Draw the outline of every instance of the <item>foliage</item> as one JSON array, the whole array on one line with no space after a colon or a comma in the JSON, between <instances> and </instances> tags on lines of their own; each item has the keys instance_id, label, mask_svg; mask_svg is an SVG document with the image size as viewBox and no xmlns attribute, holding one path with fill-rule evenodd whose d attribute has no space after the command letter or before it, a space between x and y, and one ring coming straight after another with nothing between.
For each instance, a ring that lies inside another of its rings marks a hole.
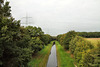
<instances>
[{"instance_id":1,"label":"foliage","mask_svg":"<svg viewBox=\"0 0 100 67\"><path fill-rule=\"evenodd\" d=\"M44 43L46 45L50 43L52 39L52 37L50 35L46 34L44 34L41 38L41 39Z\"/></svg>"},{"instance_id":2,"label":"foliage","mask_svg":"<svg viewBox=\"0 0 100 67\"><path fill-rule=\"evenodd\" d=\"M82 54L88 50L88 49L92 49L93 47L91 43L87 41L86 42L83 38L83 40L80 40L76 42L76 47L74 53L74 57L76 62L79 63L80 63L80 62L82 58Z\"/></svg>"},{"instance_id":3,"label":"foliage","mask_svg":"<svg viewBox=\"0 0 100 67\"><path fill-rule=\"evenodd\" d=\"M49 38L47 43L46 42L46 40L42 40L42 36L45 36L47 38L49 37L47 36L44 35L44 33L40 27L37 27L29 26L25 28L26 27L21 27L20 25L20 21L15 20L11 15L10 10L11 12L11 7L9 6L9 2L5 2L4 4L4 0L0 0L0 67L21 67L25 66L23 67L28 67L27 64L30 60L32 58L32 54L33 56L35 52L36 53L42 49L43 49L44 43L46 44L48 43L50 42L50 40ZM52 36L48 36L50 37Z\"/></svg>"},{"instance_id":4,"label":"foliage","mask_svg":"<svg viewBox=\"0 0 100 67\"><path fill-rule=\"evenodd\" d=\"M79 67L99 67L100 65L100 49L97 48L87 51L87 53L84 53L81 61L79 65Z\"/></svg>"},{"instance_id":5,"label":"foliage","mask_svg":"<svg viewBox=\"0 0 100 67\"><path fill-rule=\"evenodd\" d=\"M100 65L99 66L100 62L100 48L95 48L92 43L88 41L84 38L81 37L76 34L78 33L75 33L72 31L65 34L59 35L58 34L57 39L60 43L60 44L64 45L65 48L66 46L67 50L69 45L69 48L70 52L74 55L75 63L76 63L78 67L99 67Z\"/></svg>"},{"instance_id":6,"label":"foliage","mask_svg":"<svg viewBox=\"0 0 100 67\"><path fill-rule=\"evenodd\" d=\"M61 38L63 34L61 34L57 36L57 41L60 42L60 38Z\"/></svg>"},{"instance_id":7,"label":"foliage","mask_svg":"<svg viewBox=\"0 0 100 67\"><path fill-rule=\"evenodd\" d=\"M69 49L69 42L70 42L72 38L73 38L78 34L74 31L69 31L65 36L64 40L64 44L66 49Z\"/></svg>"},{"instance_id":8,"label":"foliage","mask_svg":"<svg viewBox=\"0 0 100 67\"><path fill-rule=\"evenodd\" d=\"M74 58L76 63L77 63L78 67L99 67L100 65L99 66L100 60L100 55L99 57L100 53L100 44L99 46L100 43L98 43L98 48L94 48L92 44L90 42L79 36L77 36L70 41L70 46L69 44L70 47L69 48L72 54L74 54Z\"/></svg>"},{"instance_id":9,"label":"foliage","mask_svg":"<svg viewBox=\"0 0 100 67\"><path fill-rule=\"evenodd\" d=\"M100 32L77 32L79 36L85 37L88 38L100 38Z\"/></svg>"},{"instance_id":10,"label":"foliage","mask_svg":"<svg viewBox=\"0 0 100 67\"><path fill-rule=\"evenodd\" d=\"M98 47L90 50L88 51L86 52L88 53L85 53L82 59L81 63L82 64L78 66L83 67L81 66L86 67L100 67L100 43L98 43Z\"/></svg>"},{"instance_id":11,"label":"foliage","mask_svg":"<svg viewBox=\"0 0 100 67\"><path fill-rule=\"evenodd\" d=\"M76 38L72 38L69 44L69 49L72 54L74 53L76 46L77 45L76 42L82 41L83 38L79 36L74 37Z\"/></svg>"},{"instance_id":12,"label":"foliage","mask_svg":"<svg viewBox=\"0 0 100 67\"><path fill-rule=\"evenodd\" d=\"M69 42L70 42L72 38L73 38L78 34L74 31L70 31L67 33L62 35L58 35L57 38L57 39L60 43L60 44L64 46L65 49L69 49Z\"/></svg>"},{"instance_id":13,"label":"foliage","mask_svg":"<svg viewBox=\"0 0 100 67\"><path fill-rule=\"evenodd\" d=\"M41 37L44 33L40 27L36 28L38 27L28 26L25 28L27 29L30 36L33 37Z\"/></svg>"}]
</instances>

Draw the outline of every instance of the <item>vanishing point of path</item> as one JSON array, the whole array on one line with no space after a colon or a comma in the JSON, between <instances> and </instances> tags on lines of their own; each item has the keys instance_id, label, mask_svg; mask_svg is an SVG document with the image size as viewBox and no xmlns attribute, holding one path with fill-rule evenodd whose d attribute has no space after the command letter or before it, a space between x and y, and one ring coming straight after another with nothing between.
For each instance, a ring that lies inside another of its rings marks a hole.
<instances>
[{"instance_id":1,"label":"vanishing point of path","mask_svg":"<svg viewBox=\"0 0 100 67\"><path fill-rule=\"evenodd\" d=\"M51 49L51 53L50 53L47 65L47 67L57 67L57 62L56 49L56 45L53 45Z\"/></svg>"}]
</instances>

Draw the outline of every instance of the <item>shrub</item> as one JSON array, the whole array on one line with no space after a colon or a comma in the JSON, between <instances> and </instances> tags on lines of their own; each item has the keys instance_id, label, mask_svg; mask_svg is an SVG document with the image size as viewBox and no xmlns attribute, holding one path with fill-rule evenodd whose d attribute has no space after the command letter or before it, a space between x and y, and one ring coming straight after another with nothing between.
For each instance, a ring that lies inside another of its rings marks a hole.
<instances>
[{"instance_id":1,"label":"shrub","mask_svg":"<svg viewBox=\"0 0 100 67\"><path fill-rule=\"evenodd\" d=\"M79 67L83 67L81 66L86 67L100 67L100 43L98 43L98 47L87 51L88 52L84 53L81 61L79 65Z\"/></svg>"},{"instance_id":2,"label":"shrub","mask_svg":"<svg viewBox=\"0 0 100 67\"><path fill-rule=\"evenodd\" d=\"M87 51L93 48L93 45L89 41L86 41L84 38L77 36L75 38L70 41L70 50L71 50L71 52L74 54L74 58L76 63L78 63L78 65L79 67L84 67L84 63L83 63L84 57L87 54ZM73 46L73 45L75 45ZM74 43L75 43L75 44ZM74 49L73 49L74 48ZM86 60L86 59L85 60Z\"/></svg>"},{"instance_id":3,"label":"shrub","mask_svg":"<svg viewBox=\"0 0 100 67\"><path fill-rule=\"evenodd\" d=\"M65 49L69 49L69 44L72 38L73 38L78 34L74 31L69 31L69 32L65 34L64 41L63 40Z\"/></svg>"},{"instance_id":4,"label":"shrub","mask_svg":"<svg viewBox=\"0 0 100 67\"><path fill-rule=\"evenodd\" d=\"M72 38L69 44L69 49L73 55L74 52L76 47L76 43L79 41L82 41L83 38L79 36L74 37L76 38Z\"/></svg>"}]
</instances>

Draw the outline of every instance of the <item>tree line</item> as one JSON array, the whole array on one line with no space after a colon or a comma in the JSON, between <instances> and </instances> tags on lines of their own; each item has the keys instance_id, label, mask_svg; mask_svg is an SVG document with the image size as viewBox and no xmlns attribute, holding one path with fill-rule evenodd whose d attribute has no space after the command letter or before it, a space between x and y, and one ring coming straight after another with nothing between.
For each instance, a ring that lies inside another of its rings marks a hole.
<instances>
[{"instance_id":1,"label":"tree line","mask_svg":"<svg viewBox=\"0 0 100 67\"><path fill-rule=\"evenodd\" d=\"M67 50L70 50L71 54L75 55L74 56L75 64L79 67L99 67L100 65L100 42L98 43L96 48L94 48L93 44L90 42L84 39L83 37L79 36L79 34L77 32L73 31L69 31L68 33L62 34L57 36L57 39L62 46Z\"/></svg>"},{"instance_id":2,"label":"tree line","mask_svg":"<svg viewBox=\"0 0 100 67\"><path fill-rule=\"evenodd\" d=\"M79 36L89 38L100 38L100 32L77 32Z\"/></svg>"},{"instance_id":3,"label":"tree line","mask_svg":"<svg viewBox=\"0 0 100 67\"><path fill-rule=\"evenodd\" d=\"M28 67L27 63L31 60L32 56L33 55L42 49L45 48L45 44L46 46L49 42L50 44L51 39L52 41L53 39L50 35L46 34L44 34L44 33L40 27L27 26L27 27L20 26L20 22L18 19L18 21L14 19L11 15L11 7L9 6L9 2L4 2L4 0L0 0L0 67Z\"/></svg>"}]
</instances>

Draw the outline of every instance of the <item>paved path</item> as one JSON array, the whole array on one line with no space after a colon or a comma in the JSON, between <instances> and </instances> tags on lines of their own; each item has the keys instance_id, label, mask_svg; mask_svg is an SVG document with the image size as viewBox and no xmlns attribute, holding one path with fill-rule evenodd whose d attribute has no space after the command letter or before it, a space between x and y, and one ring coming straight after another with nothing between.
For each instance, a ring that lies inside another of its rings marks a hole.
<instances>
[{"instance_id":1,"label":"paved path","mask_svg":"<svg viewBox=\"0 0 100 67\"><path fill-rule=\"evenodd\" d=\"M54 44L51 49L51 53L50 53L47 65L47 67L57 67L57 61L56 50L56 46Z\"/></svg>"}]
</instances>

